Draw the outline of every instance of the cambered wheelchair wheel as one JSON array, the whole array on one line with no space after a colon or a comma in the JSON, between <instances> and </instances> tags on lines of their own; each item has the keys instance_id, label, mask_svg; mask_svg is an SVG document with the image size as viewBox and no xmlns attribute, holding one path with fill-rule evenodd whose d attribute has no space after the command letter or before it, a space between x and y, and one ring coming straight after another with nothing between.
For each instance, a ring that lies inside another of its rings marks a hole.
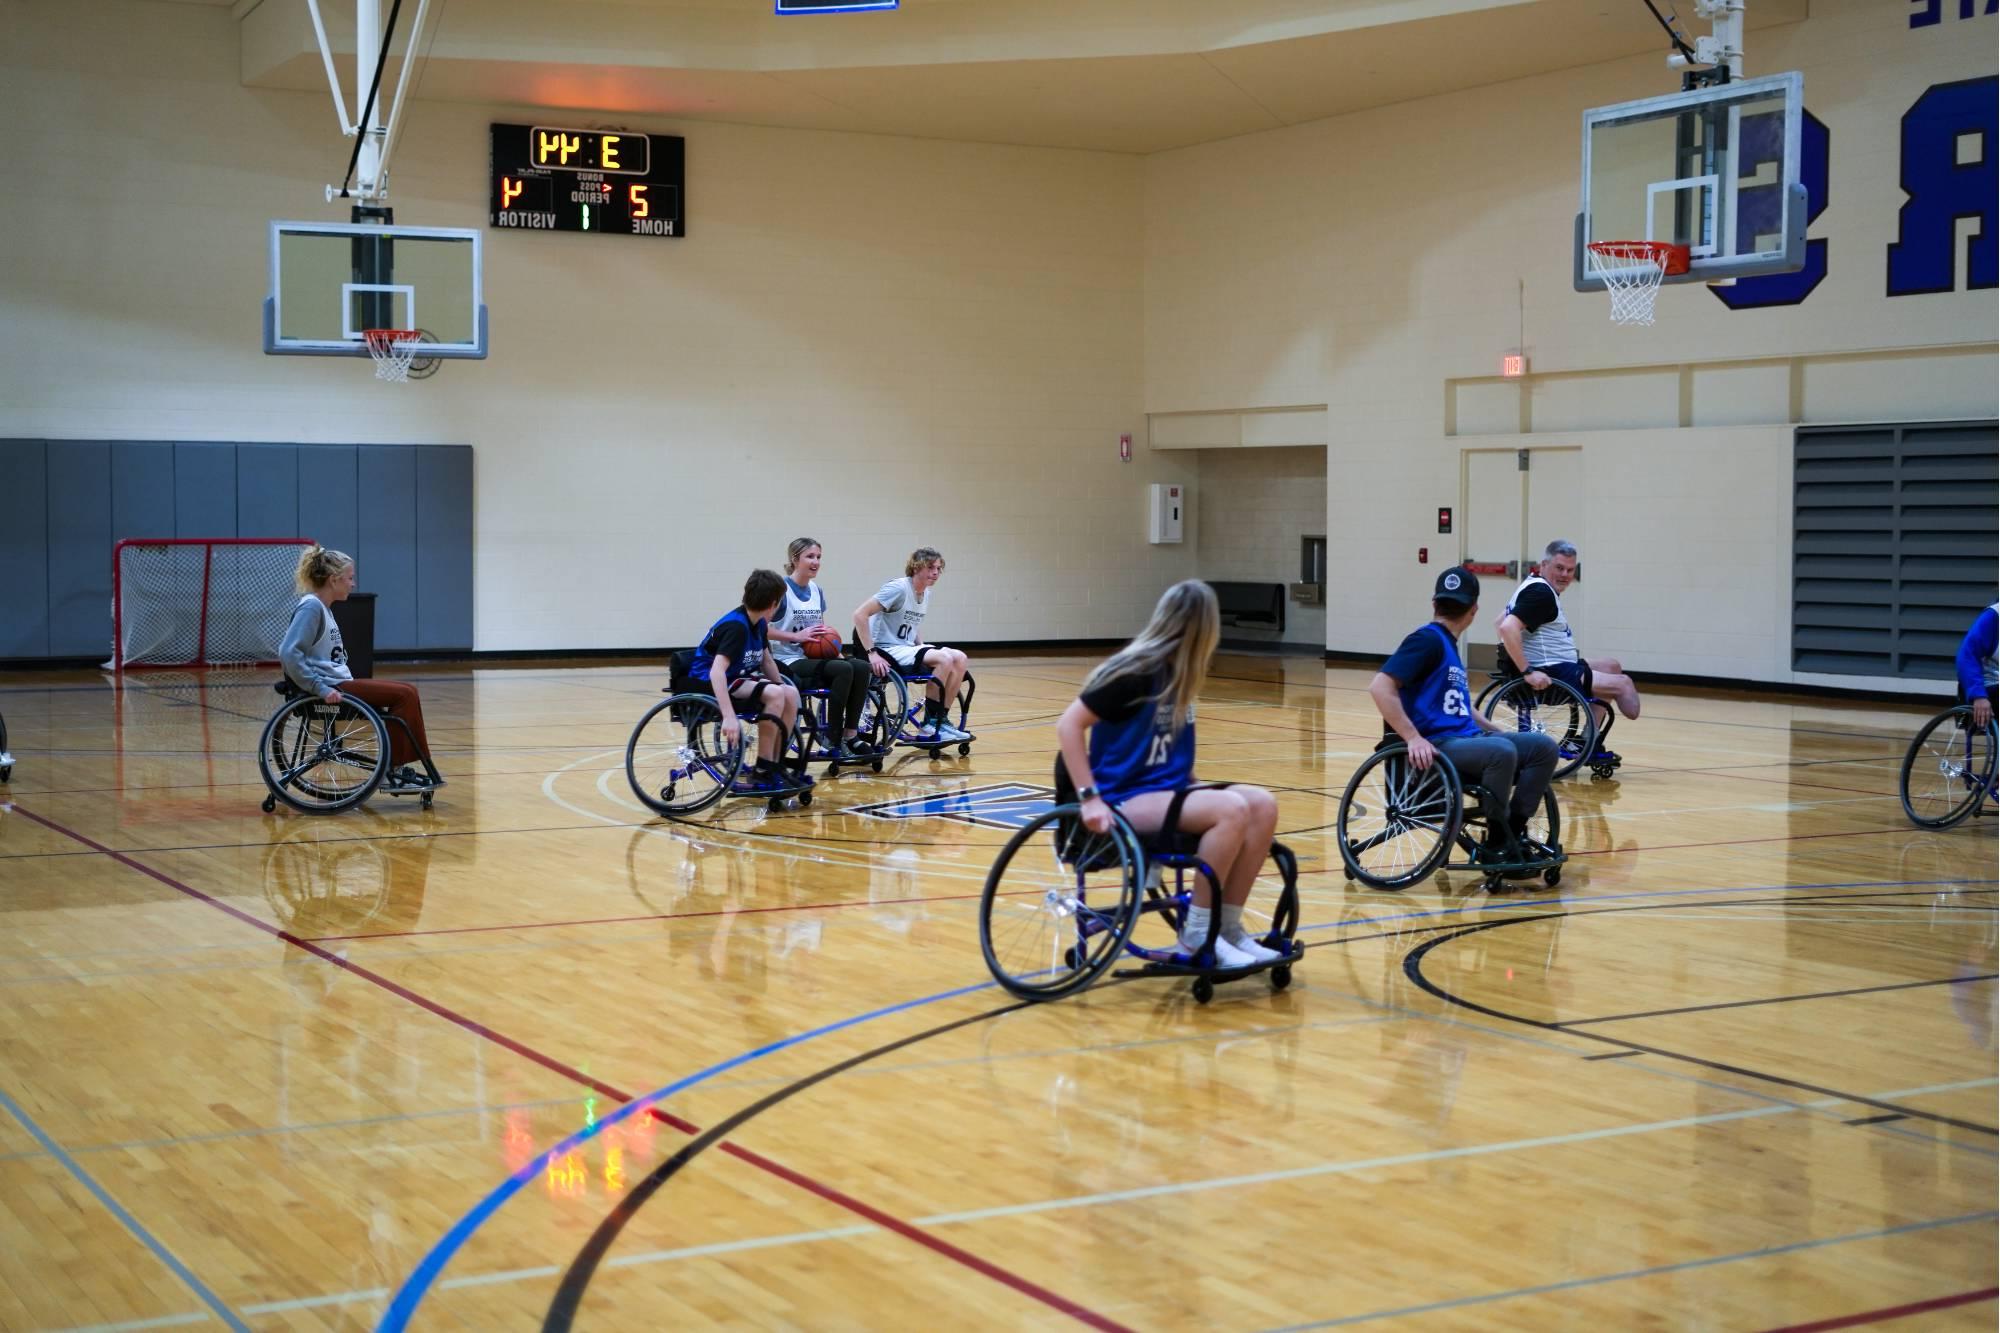
<instances>
[{"instance_id":1,"label":"cambered wheelchair wheel","mask_svg":"<svg viewBox=\"0 0 2000 1333\"><path fill-rule=\"evenodd\" d=\"M723 799L743 763L744 745L726 742L720 708L710 695L691 693L673 696L655 705L641 718L628 741L625 771L634 794L648 808L664 816L679 817L697 813ZM754 723L743 723L743 736L754 736Z\"/></svg>"},{"instance_id":2,"label":"cambered wheelchair wheel","mask_svg":"<svg viewBox=\"0 0 2000 1333\"><path fill-rule=\"evenodd\" d=\"M983 954L994 979L1011 994L1029 1000L1054 1000L1088 986L1120 956L1139 915L1144 863L1138 840L1121 816L1104 835L1090 832L1082 823L1078 804L1066 804L1045 812L1010 838L988 873L980 906L980 935Z\"/></svg>"},{"instance_id":3,"label":"cambered wheelchair wheel","mask_svg":"<svg viewBox=\"0 0 2000 1333\"><path fill-rule=\"evenodd\" d=\"M347 694L338 705L308 696L295 697L282 705L266 724L258 748L259 770L270 792L261 806L266 813L274 811L277 801L306 814L333 814L358 806L372 795L390 769L389 737L383 719L360 698Z\"/></svg>"},{"instance_id":4,"label":"cambered wheelchair wheel","mask_svg":"<svg viewBox=\"0 0 2000 1333\"><path fill-rule=\"evenodd\" d=\"M1377 750L1354 775L1341 799L1336 828L1341 856L1348 876L1378 889L1402 890L1425 879L1443 864L1457 835L1461 816L1461 784L1455 769L1442 755L1421 773L1409 763L1406 746L1399 742Z\"/></svg>"},{"instance_id":5,"label":"cambered wheelchair wheel","mask_svg":"<svg viewBox=\"0 0 2000 1333\"><path fill-rule=\"evenodd\" d=\"M1900 796L1907 817L1919 827L1937 830L1949 828L1969 817L1991 790L1995 774L1995 727L1990 723L1984 730L1973 726L1971 706L1960 705L1929 719L1913 740L1904 759L1900 775Z\"/></svg>"},{"instance_id":6,"label":"cambered wheelchair wheel","mask_svg":"<svg viewBox=\"0 0 2000 1333\"><path fill-rule=\"evenodd\" d=\"M0 716L0 782L10 781L13 767L13 760L7 744L7 735L4 716Z\"/></svg>"},{"instance_id":7,"label":"cambered wheelchair wheel","mask_svg":"<svg viewBox=\"0 0 2000 1333\"><path fill-rule=\"evenodd\" d=\"M1559 757L1554 779L1566 777L1597 754L1598 726L1596 711L1580 692L1566 682L1553 678L1539 692L1519 676L1497 679L1481 695L1475 706L1487 717L1512 730L1544 732L1558 742Z\"/></svg>"}]
</instances>

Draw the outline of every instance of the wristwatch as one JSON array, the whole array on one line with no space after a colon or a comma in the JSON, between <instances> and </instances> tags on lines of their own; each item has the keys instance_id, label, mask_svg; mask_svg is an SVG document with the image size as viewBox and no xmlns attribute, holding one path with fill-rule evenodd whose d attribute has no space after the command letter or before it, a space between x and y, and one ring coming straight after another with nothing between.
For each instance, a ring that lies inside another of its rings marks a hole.
<instances>
[{"instance_id":1,"label":"wristwatch","mask_svg":"<svg viewBox=\"0 0 2000 1333\"><path fill-rule=\"evenodd\" d=\"M1095 784L1082 787L1077 792L1078 803L1085 803L1094 799L1098 799L1100 795L1099 789Z\"/></svg>"}]
</instances>

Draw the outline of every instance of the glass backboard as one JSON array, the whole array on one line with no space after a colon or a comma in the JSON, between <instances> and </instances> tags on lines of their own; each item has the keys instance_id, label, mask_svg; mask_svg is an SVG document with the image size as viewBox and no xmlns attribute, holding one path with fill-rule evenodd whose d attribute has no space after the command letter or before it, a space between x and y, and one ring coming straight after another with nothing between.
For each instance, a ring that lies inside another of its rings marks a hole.
<instances>
[{"instance_id":1,"label":"glass backboard","mask_svg":"<svg viewBox=\"0 0 2000 1333\"><path fill-rule=\"evenodd\" d=\"M270 225L270 290L264 304L264 351L269 354L367 356L363 333L370 328L420 329L428 333L422 354L445 358L484 358L487 354L487 314L482 297L482 235L479 230L368 224L273 221Z\"/></svg>"}]
</instances>

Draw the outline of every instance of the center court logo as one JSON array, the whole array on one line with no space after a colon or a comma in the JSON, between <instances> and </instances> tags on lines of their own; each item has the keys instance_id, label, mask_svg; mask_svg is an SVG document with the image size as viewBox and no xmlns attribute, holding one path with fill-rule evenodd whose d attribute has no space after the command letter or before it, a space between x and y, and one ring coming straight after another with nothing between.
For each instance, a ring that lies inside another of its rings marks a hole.
<instances>
[{"instance_id":1,"label":"center court logo","mask_svg":"<svg viewBox=\"0 0 2000 1333\"><path fill-rule=\"evenodd\" d=\"M1018 783L983 786L852 807L841 812L870 818L904 820L939 819L1004 830L1020 830L1054 806L1054 791L1049 787Z\"/></svg>"}]
</instances>

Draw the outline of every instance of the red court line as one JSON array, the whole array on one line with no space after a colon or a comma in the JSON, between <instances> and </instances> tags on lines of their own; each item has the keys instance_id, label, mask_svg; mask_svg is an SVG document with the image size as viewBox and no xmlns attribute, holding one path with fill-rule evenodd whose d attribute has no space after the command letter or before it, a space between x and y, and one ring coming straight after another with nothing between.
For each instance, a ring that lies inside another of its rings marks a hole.
<instances>
[{"instance_id":1,"label":"red court line","mask_svg":"<svg viewBox=\"0 0 2000 1333\"><path fill-rule=\"evenodd\" d=\"M16 804L14 812L79 843L184 895L369 982L469 1032L620 1103L633 1101L633 1095L526 1045L375 972L249 914L81 834ZM1032 1281L775 1160L725 1141L720 1148L743 1162L820 1197L1067 1316L1108 1333L1129 1333L1124 1326ZM649 1115L689 1136L699 1135L701 1127L652 1105Z\"/></svg>"},{"instance_id":2,"label":"red court line","mask_svg":"<svg viewBox=\"0 0 2000 1333\"><path fill-rule=\"evenodd\" d=\"M868 900L845 900L822 903L792 904L750 908L727 908L694 912L643 914L605 918L567 920L309 937L312 941L324 943L346 941L512 931L640 922L697 919L717 916L842 909L848 908L979 899L983 894L968 893L955 895L917 896ZM1023 889L1010 897L1035 891Z\"/></svg>"},{"instance_id":3,"label":"red court line","mask_svg":"<svg viewBox=\"0 0 2000 1333\"><path fill-rule=\"evenodd\" d=\"M1819 1333L1897 1319L1916 1314L1993 1300L2000 1295L2000 1288L1989 1288L1806 1323L1778 1326L1763 1333Z\"/></svg>"}]
</instances>

